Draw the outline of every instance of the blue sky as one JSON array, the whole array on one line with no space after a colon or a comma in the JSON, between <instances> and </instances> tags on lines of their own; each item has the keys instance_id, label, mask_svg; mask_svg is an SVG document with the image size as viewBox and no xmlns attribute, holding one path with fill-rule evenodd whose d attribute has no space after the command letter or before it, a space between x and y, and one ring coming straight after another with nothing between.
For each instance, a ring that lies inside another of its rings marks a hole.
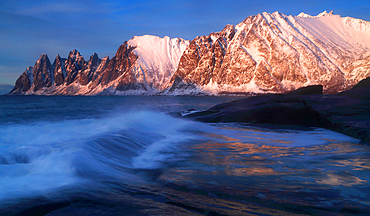
<instances>
[{"instance_id":1,"label":"blue sky","mask_svg":"<svg viewBox=\"0 0 370 216\"><path fill-rule=\"evenodd\" d=\"M316 15L325 10L331 11L342 16L349 16L370 21L370 0L312 0L278 1L274 0L230 1L221 0L185 1L180 0L162 1L114 1L110 0L100 1L91 0L87 1L58 1L20 0L16 1L0 0L0 84L14 84L19 75L29 66L33 66L42 53L47 53L52 63L58 53L65 58L71 50L76 49L87 59L95 52L102 58L106 56L114 56L117 49L123 42L135 36L147 34L162 36L179 37L190 40L200 35L207 35L212 32L219 31L227 24L237 24L249 16L264 12L271 13L277 11L289 15L296 15L303 11L308 14Z\"/></svg>"}]
</instances>

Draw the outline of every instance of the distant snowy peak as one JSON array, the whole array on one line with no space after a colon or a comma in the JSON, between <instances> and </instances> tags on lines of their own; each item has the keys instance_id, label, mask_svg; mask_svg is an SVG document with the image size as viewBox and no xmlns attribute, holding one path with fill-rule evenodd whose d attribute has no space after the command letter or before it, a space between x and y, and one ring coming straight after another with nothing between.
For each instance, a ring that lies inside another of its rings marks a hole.
<instances>
[{"instance_id":1,"label":"distant snowy peak","mask_svg":"<svg viewBox=\"0 0 370 216\"><path fill-rule=\"evenodd\" d=\"M297 16L297 17L310 18L317 18L326 16L330 16L334 15L332 10L331 12L330 10L329 14L325 9L325 11L321 13L316 16L312 16L303 12L302 12L298 15Z\"/></svg>"}]
</instances>

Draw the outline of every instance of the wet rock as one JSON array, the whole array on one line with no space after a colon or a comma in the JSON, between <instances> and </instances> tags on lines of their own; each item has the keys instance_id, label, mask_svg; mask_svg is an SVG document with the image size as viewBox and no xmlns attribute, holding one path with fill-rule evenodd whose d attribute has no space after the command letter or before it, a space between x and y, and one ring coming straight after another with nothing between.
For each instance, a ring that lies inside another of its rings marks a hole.
<instances>
[{"instance_id":1,"label":"wet rock","mask_svg":"<svg viewBox=\"0 0 370 216\"><path fill-rule=\"evenodd\" d=\"M361 81L350 90L339 93L338 95L343 96L345 96L359 99L370 100L370 93L369 95L370 89L370 77L367 78Z\"/></svg>"},{"instance_id":2,"label":"wet rock","mask_svg":"<svg viewBox=\"0 0 370 216\"><path fill-rule=\"evenodd\" d=\"M263 95L261 96L251 97L216 106L206 111L197 113L189 114L190 117L204 122L244 122L258 124L296 125L299 125L311 127L318 127L320 124L320 118L317 112L310 107L304 100L292 95Z\"/></svg>"},{"instance_id":3,"label":"wet rock","mask_svg":"<svg viewBox=\"0 0 370 216\"><path fill-rule=\"evenodd\" d=\"M370 100L368 93L370 90L370 79L363 80L351 90L334 95L306 94L309 93L318 93L319 86L296 90L300 94L287 94L265 95L250 97L222 104L217 105L205 111L190 114L184 117L204 122L243 122L257 124L288 125L296 125L308 127L320 127L335 131L360 139L366 143L370 143Z\"/></svg>"},{"instance_id":4,"label":"wet rock","mask_svg":"<svg viewBox=\"0 0 370 216\"><path fill-rule=\"evenodd\" d=\"M318 94L322 94L323 90L323 86L321 85L315 85L311 86L303 87L289 93L289 94L296 95L301 95Z\"/></svg>"}]
</instances>

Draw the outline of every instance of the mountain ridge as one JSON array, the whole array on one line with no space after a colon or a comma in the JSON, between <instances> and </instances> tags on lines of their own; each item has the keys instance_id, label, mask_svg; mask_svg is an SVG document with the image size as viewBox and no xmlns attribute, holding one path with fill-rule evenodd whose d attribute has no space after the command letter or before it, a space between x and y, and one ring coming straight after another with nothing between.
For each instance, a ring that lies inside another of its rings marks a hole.
<instances>
[{"instance_id":1,"label":"mountain ridge","mask_svg":"<svg viewBox=\"0 0 370 216\"><path fill-rule=\"evenodd\" d=\"M236 25L227 26L232 33L232 37L224 37L214 40L214 32L208 36L198 37L191 42L195 46L189 46L193 51L187 50L184 54L184 63L180 62L179 67L174 76L178 76L184 83L179 82L182 86L191 84L197 86L201 92L234 92L279 93L287 92L304 86L322 84L326 93L333 93L348 89L359 81L369 76L369 53L370 41L369 26L369 22L351 18L342 18L331 13L317 17L307 18L288 16L277 12L270 14L265 12L256 15L247 17L244 21ZM181 88L171 87L170 89L177 94L181 94ZM208 51L220 45L221 49L216 52ZM340 29L336 31L331 25L335 25ZM192 67L186 62L193 62Z\"/></svg>"},{"instance_id":2,"label":"mountain ridge","mask_svg":"<svg viewBox=\"0 0 370 216\"><path fill-rule=\"evenodd\" d=\"M237 25L226 25L222 31L212 33L207 36L199 36L190 41L179 38L160 37L148 35L134 37L120 46L112 60L107 57L100 59L96 53L86 62L77 50L71 51L67 59L63 60L58 55L52 66L47 56L42 55L35 65L24 72L18 79L14 88L9 94L89 95L143 95L161 94L166 95L217 95L223 92L266 93L283 93L310 85L323 85L325 93L334 93L346 90L360 81L370 76L370 22L358 19L336 15L325 11L316 16L301 13L297 16L285 15L279 12L269 13L264 12L248 17Z\"/></svg>"}]
</instances>

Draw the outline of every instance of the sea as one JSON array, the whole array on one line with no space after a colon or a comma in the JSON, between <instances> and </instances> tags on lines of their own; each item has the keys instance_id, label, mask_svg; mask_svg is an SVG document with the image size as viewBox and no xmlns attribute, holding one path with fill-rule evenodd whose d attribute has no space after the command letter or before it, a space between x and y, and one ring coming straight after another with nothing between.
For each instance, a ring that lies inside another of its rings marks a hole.
<instances>
[{"instance_id":1,"label":"sea","mask_svg":"<svg viewBox=\"0 0 370 216\"><path fill-rule=\"evenodd\" d=\"M169 113L178 112L185 116L189 113L205 110L217 104L239 99L240 97L133 96L0 96L0 215L285 215L307 214L312 215L367 215L370 211L370 147L351 137L321 128L307 128L271 127L242 123L204 123L185 118L174 117Z\"/></svg>"}]
</instances>

